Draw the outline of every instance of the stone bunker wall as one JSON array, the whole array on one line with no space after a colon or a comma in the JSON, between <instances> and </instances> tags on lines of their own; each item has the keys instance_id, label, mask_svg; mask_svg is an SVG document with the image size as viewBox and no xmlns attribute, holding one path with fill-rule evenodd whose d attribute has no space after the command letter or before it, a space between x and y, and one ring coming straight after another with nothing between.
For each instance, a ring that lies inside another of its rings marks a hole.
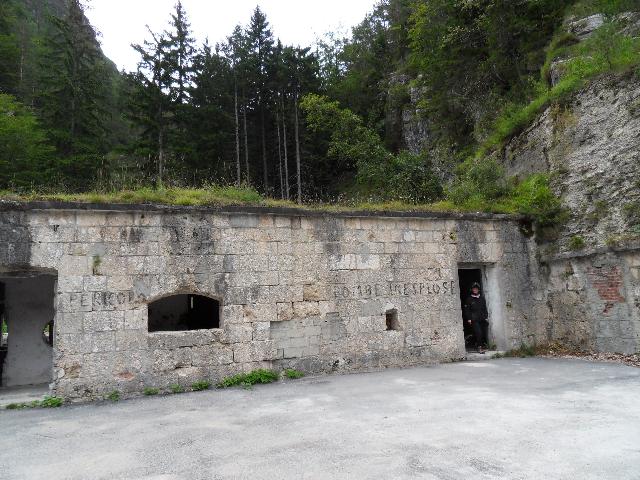
<instances>
[{"instance_id":1,"label":"stone bunker wall","mask_svg":"<svg viewBox=\"0 0 640 480\"><path fill-rule=\"evenodd\" d=\"M146 386L165 388L173 384L188 385L202 379L214 380L250 369L297 367L309 372L357 370L455 360L465 356L458 286L459 266L484 266L486 275L493 338L502 349L516 346L533 336L535 299L531 294L530 241L520 233L518 222L502 217L411 215L326 214L271 210L231 211L183 208L58 205L4 205L0 217L0 235L6 240L0 248L0 275L41 272L57 275L53 375L53 392L66 398L98 399L112 391L139 392ZM147 324L148 303L175 293L201 294L221 301L220 329L149 333ZM396 311L396 329L387 331L386 312Z\"/></svg>"},{"instance_id":2,"label":"stone bunker wall","mask_svg":"<svg viewBox=\"0 0 640 480\"><path fill-rule=\"evenodd\" d=\"M640 352L640 248L629 248L616 251L609 249L601 251L588 252L582 255L575 254L546 259L541 280L545 287L548 309L546 320L542 316L539 323L539 338L575 346L581 349L629 354Z\"/></svg>"}]
</instances>

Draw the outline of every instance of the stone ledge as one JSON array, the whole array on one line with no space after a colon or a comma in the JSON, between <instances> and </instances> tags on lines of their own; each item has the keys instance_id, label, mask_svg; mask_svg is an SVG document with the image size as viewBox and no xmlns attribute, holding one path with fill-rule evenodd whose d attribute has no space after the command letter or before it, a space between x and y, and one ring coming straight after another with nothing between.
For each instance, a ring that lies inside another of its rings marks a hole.
<instances>
[{"instance_id":1,"label":"stone ledge","mask_svg":"<svg viewBox=\"0 0 640 480\"><path fill-rule=\"evenodd\" d=\"M188 213L247 214L264 214L284 216L329 217L347 218L358 217L436 219L467 220L491 220L517 222L525 219L520 215L498 214L479 212L470 213L464 212L412 211L362 210L328 211L289 207L248 206L238 205L183 206L147 203L132 204L114 203L98 203L47 201L30 201L22 202L16 201L0 200L0 212L49 210L58 211L100 211L133 212Z\"/></svg>"}]
</instances>

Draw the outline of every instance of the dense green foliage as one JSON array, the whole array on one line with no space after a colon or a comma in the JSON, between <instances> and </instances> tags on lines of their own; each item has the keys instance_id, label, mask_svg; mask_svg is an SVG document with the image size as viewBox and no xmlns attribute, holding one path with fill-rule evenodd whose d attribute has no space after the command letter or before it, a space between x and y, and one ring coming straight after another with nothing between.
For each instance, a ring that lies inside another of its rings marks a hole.
<instances>
[{"instance_id":1,"label":"dense green foliage","mask_svg":"<svg viewBox=\"0 0 640 480\"><path fill-rule=\"evenodd\" d=\"M434 124L435 133L443 140L462 147L474 141L494 113L496 102L501 103L508 99L522 99L526 94L531 74L539 69L544 61L544 48L562 19L569 0L431 0L418 3L412 15L410 35L412 66L422 74L420 83L425 91L420 104L427 114L438 119Z\"/></svg>"},{"instance_id":2,"label":"dense green foliage","mask_svg":"<svg viewBox=\"0 0 640 480\"><path fill-rule=\"evenodd\" d=\"M547 175L535 174L522 181L513 180L507 182L502 168L494 160L469 160L459 167L460 172L456 180L447 193L448 198L456 205L465 210L486 211L494 211L520 214L532 218L539 227L548 227L553 226L566 219L566 211L562 206L560 200L552 191L549 185L549 179Z\"/></svg>"},{"instance_id":3,"label":"dense green foliage","mask_svg":"<svg viewBox=\"0 0 640 480\"><path fill-rule=\"evenodd\" d=\"M126 128L118 107L120 77L114 65L102 55L94 30L85 18L81 4L74 0L4 0L0 8L0 93L5 94L1 100L3 133L11 146L0 151L0 188L26 189L33 188L79 189L94 186L104 164L104 156L126 141ZM7 118L8 111L15 112L15 118ZM25 141L21 147L16 144L19 138ZM6 93L14 98L8 99Z\"/></svg>"},{"instance_id":4,"label":"dense green foliage","mask_svg":"<svg viewBox=\"0 0 640 480\"><path fill-rule=\"evenodd\" d=\"M442 188L430 169L427 161L421 157L404 152L393 154L386 149L377 133L365 125L362 118L347 109L341 108L336 101L329 101L326 97L310 94L302 99L301 108L305 113L308 127L311 131L322 134L328 139L326 157L332 160L335 167L341 171L355 170L357 181L371 197L377 200L400 199L412 202L428 202L438 200L442 195Z\"/></svg>"},{"instance_id":5,"label":"dense green foliage","mask_svg":"<svg viewBox=\"0 0 640 480\"><path fill-rule=\"evenodd\" d=\"M601 73L630 71L640 65L640 40L619 33L623 27L614 15L638 8L637 0L383 0L347 36L329 32L313 49L282 45L261 9L256 8L247 24L230 29L227 41L214 45L196 43L183 3L178 0L163 31L149 31L144 43L132 46L140 57L135 72L121 72L102 54L95 31L86 18L82 0L4 0L0 7L0 187L38 199L48 192L97 192L70 196L59 194L53 197L90 201L153 201L191 205L220 203L263 204L274 201L341 202L359 208L362 201L399 205L437 203L437 208L518 212L534 217L544 226L562 219L562 212L545 176L537 176L517 182L506 179L500 167L484 158L529 124L543 108L562 101ZM607 23L588 39L578 42L561 23L568 17L580 18L595 13L607 14ZM409 117L422 117L425 151L409 153L404 130ZM551 86L552 64L562 59L560 80Z\"/></svg>"},{"instance_id":6,"label":"dense green foliage","mask_svg":"<svg viewBox=\"0 0 640 480\"><path fill-rule=\"evenodd\" d=\"M50 157L55 150L47 142L47 136L39 121L33 112L10 95L0 94L0 185L17 189L28 187L38 183L43 175L49 168Z\"/></svg>"},{"instance_id":7,"label":"dense green foliage","mask_svg":"<svg viewBox=\"0 0 640 480\"><path fill-rule=\"evenodd\" d=\"M559 34L552 41L547 51L545 63L541 70L541 78L534 82L530 98L524 102L507 104L492 126L492 132L483 142L477 152L478 158L483 156L529 125L542 110L555 102L562 102L593 78L606 72L623 72L637 67L640 63L640 39L618 33L622 25L610 21L600 28L588 39L579 43L569 34ZM560 79L553 87L550 82L550 66L556 59L563 59Z\"/></svg>"}]
</instances>

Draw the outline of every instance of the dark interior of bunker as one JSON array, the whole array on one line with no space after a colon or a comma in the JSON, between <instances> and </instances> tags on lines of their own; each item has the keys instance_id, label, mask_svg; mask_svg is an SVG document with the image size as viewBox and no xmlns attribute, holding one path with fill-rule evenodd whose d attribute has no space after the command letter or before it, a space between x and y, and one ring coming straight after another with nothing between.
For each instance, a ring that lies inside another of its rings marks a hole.
<instances>
[{"instance_id":1,"label":"dark interior of bunker","mask_svg":"<svg viewBox=\"0 0 640 480\"><path fill-rule=\"evenodd\" d=\"M484 295L482 280L482 273L481 269L475 268L470 268L468 269L459 269L458 272L459 284L460 288L459 290L461 306L461 311L464 312L464 305L465 299L471 294L471 288L474 283L479 283L481 291ZM469 350L474 349L475 343L474 335L472 326L465 322L463 317L461 320L463 327L465 342L465 347Z\"/></svg>"},{"instance_id":2,"label":"dark interior of bunker","mask_svg":"<svg viewBox=\"0 0 640 480\"><path fill-rule=\"evenodd\" d=\"M220 328L220 302L214 299L205 296L193 294L180 294L162 298L149 304L148 311L148 332L198 330Z\"/></svg>"}]
</instances>

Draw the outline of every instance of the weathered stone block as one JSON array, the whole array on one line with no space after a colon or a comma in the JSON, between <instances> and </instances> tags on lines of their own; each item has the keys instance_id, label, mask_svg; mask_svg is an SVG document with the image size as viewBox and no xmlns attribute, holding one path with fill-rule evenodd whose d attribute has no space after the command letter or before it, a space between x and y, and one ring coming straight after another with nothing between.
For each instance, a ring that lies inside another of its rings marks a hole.
<instances>
[{"instance_id":1,"label":"weathered stone block","mask_svg":"<svg viewBox=\"0 0 640 480\"><path fill-rule=\"evenodd\" d=\"M301 318L315 316L320 315L320 308L318 302L310 301L302 302L293 302L293 313L295 318Z\"/></svg>"}]
</instances>

